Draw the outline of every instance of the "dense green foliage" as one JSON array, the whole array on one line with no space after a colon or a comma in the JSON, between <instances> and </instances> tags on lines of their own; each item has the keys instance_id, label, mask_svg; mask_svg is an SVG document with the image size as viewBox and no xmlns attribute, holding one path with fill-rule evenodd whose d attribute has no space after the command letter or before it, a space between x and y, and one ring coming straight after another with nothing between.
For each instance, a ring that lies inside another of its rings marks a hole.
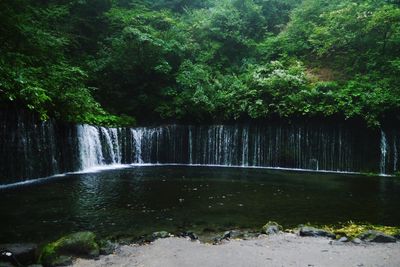
<instances>
[{"instance_id":1,"label":"dense green foliage","mask_svg":"<svg viewBox=\"0 0 400 267\"><path fill-rule=\"evenodd\" d=\"M53 116L72 121L112 125L133 123L133 117L142 122L162 120L182 120L194 122L222 121L252 118L259 119L274 117L338 117L364 119L371 127L388 118L400 120L400 2L392 0L206 0L68 0L61 1L51 0L5 0L0 3L0 78L0 101L5 104L15 103L36 110L44 117Z\"/></svg>"},{"instance_id":2,"label":"dense green foliage","mask_svg":"<svg viewBox=\"0 0 400 267\"><path fill-rule=\"evenodd\" d=\"M80 55L75 56L77 50L85 45L84 34L77 32L83 28L76 21L84 18L70 18L79 1L75 3L56 4L57 1L38 1L12 0L14 1L0 1L0 19L1 23L0 34L0 101L7 107L11 106L26 107L39 113L42 119L46 119L50 116L69 121L109 125L124 124L133 124L133 119L122 116L113 116L106 112L93 97L94 93L92 88L87 85L88 73L79 63Z\"/></svg>"}]
</instances>

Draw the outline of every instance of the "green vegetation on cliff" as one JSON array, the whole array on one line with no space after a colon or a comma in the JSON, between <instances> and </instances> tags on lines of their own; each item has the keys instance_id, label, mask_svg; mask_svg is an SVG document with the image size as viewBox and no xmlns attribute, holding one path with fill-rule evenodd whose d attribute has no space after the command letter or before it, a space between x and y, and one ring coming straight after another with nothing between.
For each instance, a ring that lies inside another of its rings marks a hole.
<instances>
[{"instance_id":1,"label":"green vegetation on cliff","mask_svg":"<svg viewBox=\"0 0 400 267\"><path fill-rule=\"evenodd\" d=\"M206 1L168 0L39 0L4 0L0 5L0 104L6 107L26 107L40 113L44 120L49 116L69 121L111 125L132 125L135 117L139 122L166 120L182 120L194 122L235 120L248 118L259 119L274 117L337 117L363 119L372 127L387 119L399 120L400 108L400 1L391 0L210 0Z\"/></svg>"}]
</instances>

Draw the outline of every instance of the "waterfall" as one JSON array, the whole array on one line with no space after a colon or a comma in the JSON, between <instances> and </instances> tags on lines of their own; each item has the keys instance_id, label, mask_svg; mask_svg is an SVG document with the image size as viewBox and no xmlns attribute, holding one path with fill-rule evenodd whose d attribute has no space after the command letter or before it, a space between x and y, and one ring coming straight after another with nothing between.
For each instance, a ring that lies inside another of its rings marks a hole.
<instances>
[{"instance_id":1,"label":"waterfall","mask_svg":"<svg viewBox=\"0 0 400 267\"><path fill-rule=\"evenodd\" d=\"M249 144L248 127L244 127L242 130L242 166L248 166L248 152Z\"/></svg>"},{"instance_id":2,"label":"waterfall","mask_svg":"<svg viewBox=\"0 0 400 267\"><path fill-rule=\"evenodd\" d=\"M51 123L47 125L43 123L41 125L42 138L41 141L41 145L38 146L43 147L47 145L48 145L50 152L51 150L50 157L51 173L58 173L60 172L59 168L59 164L56 154L55 156L55 151L57 151L55 137L55 132L54 125L55 124Z\"/></svg>"},{"instance_id":3,"label":"waterfall","mask_svg":"<svg viewBox=\"0 0 400 267\"><path fill-rule=\"evenodd\" d=\"M109 131L111 131L111 129L107 129L103 127L100 127L101 132L104 137L105 137L107 148L108 156L110 160L110 163L115 164L117 161L116 155L114 149L114 144L110 134L109 135ZM102 150L102 148L100 145L100 150ZM95 142L92 143L96 143L96 140ZM97 138L97 136L94 137ZM99 163L96 164L99 165Z\"/></svg>"},{"instance_id":4,"label":"waterfall","mask_svg":"<svg viewBox=\"0 0 400 267\"><path fill-rule=\"evenodd\" d=\"M77 149L77 142L74 128L66 124L58 123L54 120L42 121L35 114L25 111L0 110L0 189L3 185L24 181L31 178L46 177L51 175L75 170L75 166Z\"/></svg>"},{"instance_id":5,"label":"waterfall","mask_svg":"<svg viewBox=\"0 0 400 267\"><path fill-rule=\"evenodd\" d=\"M347 172L372 172L384 174L393 174L399 171L400 136L398 130L385 129L380 132L358 126L323 123L286 123L282 122L239 125L168 125L156 127L122 128L110 128L86 125L71 125L52 121L42 122L28 113L14 113L0 112L0 161L0 187L6 183L73 171L90 169L94 167L112 164L184 164L265 167Z\"/></svg>"},{"instance_id":6,"label":"waterfall","mask_svg":"<svg viewBox=\"0 0 400 267\"><path fill-rule=\"evenodd\" d=\"M117 164L121 164L122 158L120 146L120 141L118 131L120 130L116 128L112 128L110 129L109 130L111 135L114 158L113 163Z\"/></svg>"},{"instance_id":7,"label":"waterfall","mask_svg":"<svg viewBox=\"0 0 400 267\"><path fill-rule=\"evenodd\" d=\"M122 142L122 137L118 128L109 128L86 125L77 125L77 132L79 148L79 155L81 166L81 170L83 170L94 167L109 164L122 164L122 150L120 145Z\"/></svg>"},{"instance_id":8,"label":"waterfall","mask_svg":"<svg viewBox=\"0 0 400 267\"><path fill-rule=\"evenodd\" d=\"M394 160L393 165L394 173L395 173L399 170L398 167L398 154L397 141L396 136L393 140L393 148L394 158L393 156Z\"/></svg>"},{"instance_id":9,"label":"waterfall","mask_svg":"<svg viewBox=\"0 0 400 267\"><path fill-rule=\"evenodd\" d=\"M387 149L388 147L387 138L385 133L382 129L381 132L381 136L380 149L381 153L380 166L380 174L384 175L386 174L387 156L388 152Z\"/></svg>"},{"instance_id":10,"label":"waterfall","mask_svg":"<svg viewBox=\"0 0 400 267\"><path fill-rule=\"evenodd\" d=\"M99 127L84 125L78 126L79 153L82 169L107 164L150 164L154 163L163 164L183 164L262 167L301 169L329 171L358 172L379 172L383 174L396 172L398 167L398 152L397 141L395 133L390 135L390 146L388 136L382 129L380 136L380 140L375 143L370 141L377 137L373 132L360 134L358 130L340 126L308 125L300 124L296 125L273 124L269 125L222 125L200 126L170 125L159 127L150 127L132 128L125 131L121 129ZM374 161L375 149L379 149L380 153L378 171L370 164ZM125 157L122 156L123 149Z\"/></svg>"},{"instance_id":11,"label":"waterfall","mask_svg":"<svg viewBox=\"0 0 400 267\"><path fill-rule=\"evenodd\" d=\"M251 166L336 171L369 171L374 169L366 164L366 160L373 155L372 148L369 156L364 151L372 137L367 135L358 138L355 131L340 126L302 125L291 125L274 124L270 125L238 125L180 126L172 125L153 128L133 128L129 131L131 136L133 161L125 163L137 163L141 164L158 163L162 164L166 163L206 165L245 166Z\"/></svg>"},{"instance_id":12,"label":"waterfall","mask_svg":"<svg viewBox=\"0 0 400 267\"><path fill-rule=\"evenodd\" d=\"M134 145L134 149L135 157L133 158L136 160L132 163L136 163L143 164L144 162L142 156L142 145L143 133L143 129L139 128L135 129L131 129L132 139L133 139L132 142Z\"/></svg>"},{"instance_id":13,"label":"waterfall","mask_svg":"<svg viewBox=\"0 0 400 267\"><path fill-rule=\"evenodd\" d=\"M193 164L193 141L192 126L189 126L189 137L188 135L189 143L189 164Z\"/></svg>"},{"instance_id":14,"label":"waterfall","mask_svg":"<svg viewBox=\"0 0 400 267\"><path fill-rule=\"evenodd\" d=\"M81 171L86 169L104 164L104 159L102 151L102 145L100 139L100 133L97 127L86 125L77 125L77 135L78 139L80 160L81 166Z\"/></svg>"}]
</instances>

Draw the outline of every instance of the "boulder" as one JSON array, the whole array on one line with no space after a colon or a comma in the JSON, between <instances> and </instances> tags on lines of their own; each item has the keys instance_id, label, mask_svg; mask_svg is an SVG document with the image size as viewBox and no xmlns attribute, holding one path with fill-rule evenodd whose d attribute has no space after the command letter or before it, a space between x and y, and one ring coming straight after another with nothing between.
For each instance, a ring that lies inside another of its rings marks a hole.
<instances>
[{"instance_id":1,"label":"boulder","mask_svg":"<svg viewBox=\"0 0 400 267\"><path fill-rule=\"evenodd\" d=\"M384 234L384 233L378 231L372 230L368 230L357 237L360 238L362 240L370 242L383 243L392 243L396 242L396 238L392 236Z\"/></svg>"},{"instance_id":2,"label":"boulder","mask_svg":"<svg viewBox=\"0 0 400 267\"><path fill-rule=\"evenodd\" d=\"M398 231L395 235L394 233L394 237L399 240L400 240L400 231Z\"/></svg>"},{"instance_id":3,"label":"boulder","mask_svg":"<svg viewBox=\"0 0 400 267\"><path fill-rule=\"evenodd\" d=\"M171 236L171 234L165 231L158 231L160 232L155 232L152 234L152 238L154 239L163 238L167 238Z\"/></svg>"},{"instance_id":4,"label":"boulder","mask_svg":"<svg viewBox=\"0 0 400 267\"><path fill-rule=\"evenodd\" d=\"M270 221L271 222L269 222L263 226L261 232L268 235L277 234L282 230L282 225L281 227L278 223Z\"/></svg>"},{"instance_id":5,"label":"boulder","mask_svg":"<svg viewBox=\"0 0 400 267\"><path fill-rule=\"evenodd\" d=\"M117 244L112 242L108 240L103 240L99 242L99 251L101 255L109 255L113 253L115 251L118 246Z\"/></svg>"},{"instance_id":6,"label":"boulder","mask_svg":"<svg viewBox=\"0 0 400 267\"><path fill-rule=\"evenodd\" d=\"M241 231L237 230L231 230L224 232L224 233L221 239L225 239L227 240L236 238L240 238L244 235L243 234Z\"/></svg>"},{"instance_id":7,"label":"boulder","mask_svg":"<svg viewBox=\"0 0 400 267\"><path fill-rule=\"evenodd\" d=\"M362 242L363 241L358 238L354 238L351 242L354 244L358 245L362 243Z\"/></svg>"},{"instance_id":8,"label":"boulder","mask_svg":"<svg viewBox=\"0 0 400 267\"><path fill-rule=\"evenodd\" d=\"M217 244L223 242L221 241L226 241L235 238L242 238L244 235L244 233L238 230L230 230L223 233L223 235L215 238L214 239L214 244Z\"/></svg>"},{"instance_id":9,"label":"boulder","mask_svg":"<svg viewBox=\"0 0 400 267\"><path fill-rule=\"evenodd\" d=\"M41 263L45 266L63 266L68 265L72 263L72 257L96 258L100 255L99 247L96 241L96 237L94 233L90 232L80 232L76 233L73 233L45 246L43 249L40 259Z\"/></svg>"},{"instance_id":10,"label":"boulder","mask_svg":"<svg viewBox=\"0 0 400 267\"><path fill-rule=\"evenodd\" d=\"M324 230L308 226L302 226L299 230L299 234L300 236L319 237L323 237L336 238L335 234L332 233Z\"/></svg>"},{"instance_id":11,"label":"boulder","mask_svg":"<svg viewBox=\"0 0 400 267\"><path fill-rule=\"evenodd\" d=\"M28 243L17 243L13 244L4 244L0 245L0 261L13 263L15 265L27 265L32 264L37 262L38 248L36 244Z\"/></svg>"},{"instance_id":12,"label":"boulder","mask_svg":"<svg viewBox=\"0 0 400 267\"><path fill-rule=\"evenodd\" d=\"M189 231L187 232L183 232L179 233L178 237L179 235L179 237L183 237L187 238L186 237L190 238L190 240L195 241L199 239L197 235L193 232Z\"/></svg>"}]
</instances>

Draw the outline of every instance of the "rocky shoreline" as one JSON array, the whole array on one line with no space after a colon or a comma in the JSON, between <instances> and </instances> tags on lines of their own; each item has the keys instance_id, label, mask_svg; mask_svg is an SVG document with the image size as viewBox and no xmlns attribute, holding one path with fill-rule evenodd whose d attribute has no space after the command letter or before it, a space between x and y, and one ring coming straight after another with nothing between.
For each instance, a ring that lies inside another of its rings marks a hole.
<instances>
[{"instance_id":1,"label":"rocky shoreline","mask_svg":"<svg viewBox=\"0 0 400 267\"><path fill-rule=\"evenodd\" d=\"M350 262L358 252L365 256L373 248L378 250L382 249L381 254L374 253L374 257L366 259L365 263L356 266L374 266L374 260L392 260L380 266L400 266L400 232L391 228L387 231L395 234L390 234L372 229L356 228L361 232L357 234L351 231L343 232L343 229L336 231L330 231L326 229L302 225L297 228L284 231L282 227L275 222L269 222L258 231L228 230L214 237L211 242L200 242L199 238L196 233L190 231L173 234L164 231L156 232L138 239L134 242L128 239L114 240L99 240L93 232L81 232L70 234L40 248L34 244L6 244L0 245L0 267L28 266L33 267L80 266L120 266L119 264L130 266L156 266L157 259L152 260L148 255L153 255L155 251L162 250L168 254L171 250L178 249L172 258L178 260L186 261L185 255L197 247L210 253L210 249L220 250L218 245L227 246L232 255L241 255L241 246L246 251L248 246L253 247L264 248L261 254L269 253L277 259L286 257L285 250L296 249L291 246L297 244L299 251L308 247L312 250L318 250L319 245L323 247L329 246L334 247L338 255L332 257L340 256L340 260L346 259ZM290 260L299 263L306 259L310 261L309 257L313 255L318 258L320 255L306 253L302 255L296 254ZM146 265L140 264L134 253L139 253L147 263ZM206 266L226 266L221 262L215 265L201 265L201 260L197 263L193 261L193 265ZM257 259L257 264L264 265L268 263L264 258ZM216 254L214 259L217 263L226 257L221 253L220 260ZM284 262L277 261L276 264L289 265ZM282 255L274 253L280 249ZM323 266L329 263L324 262ZM319 251L329 250L323 249Z\"/></svg>"},{"instance_id":2,"label":"rocky shoreline","mask_svg":"<svg viewBox=\"0 0 400 267\"><path fill-rule=\"evenodd\" d=\"M78 259L73 263L73 267L122 266L141 266L152 267L161 266L165 267L186 266L202 267L213 266L245 267L258 266L321 266L328 267L355 266L359 267L374 266L400 266L400 243L380 243L366 242L358 245L348 242L333 243L327 237L302 237L288 232L269 236L261 235L259 237L246 240L240 239L233 239L224 241L218 245L215 245L188 240L184 238L171 237L157 240L148 245L127 245L119 247L112 255L101 256L99 260Z\"/></svg>"}]
</instances>

